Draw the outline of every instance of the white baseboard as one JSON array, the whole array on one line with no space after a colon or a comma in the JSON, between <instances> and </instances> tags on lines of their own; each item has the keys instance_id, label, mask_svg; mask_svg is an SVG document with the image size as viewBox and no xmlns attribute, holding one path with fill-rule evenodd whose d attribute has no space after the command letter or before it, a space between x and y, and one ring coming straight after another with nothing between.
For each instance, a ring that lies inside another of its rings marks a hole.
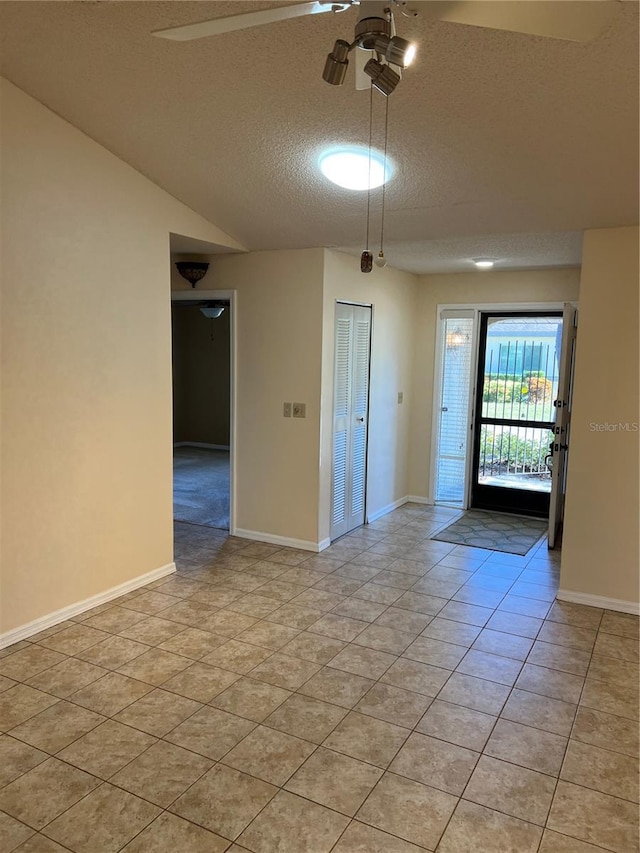
<instances>
[{"instance_id":1,"label":"white baseboard","mask_svg":"<svg viewBox=\"0 0 640 853\"><path fill-rule=\"evenodd\" d=\"M433 505L433 501L429 498L411 495L409 496L405 496L379 509L367 514L366 523L371 523L377 520L387 514L409 502L424 504L429 505Z\"/></svg>"},{"instance_id":2,"label":"white baseboard","mask_svg":"<svg viewBox=\"0 0 640 853\"><path fill-rule=\"evenodd\" d=\"M315 552L319 552L325 548L331 543L328 539L316 542L291 538L263 532L237 528L231 531L231 535L241 538L277 545Z\"/></svg>"},{"instance_id":3,"label":"white baseboard","mask_svg":"<svg viewBox=\"0 0 640 853\"><path fill-rule=\"evenodd\" d=\"M76 603L55 611L17 628L4 633L0 635L0 649L4 648L27 638L70 618L100 605L176 571L175 563L173 562L144 574Z\"/></svg>"},{"instance_id":4,"label":"white baseboard","mask_svg":"<svg viewBox=\"0 0 640 853\"><path fill-rule=\"evenodd\" d=\"M599 608L627 613L636 615L640 614L640 604L636 602L594 595L563 589L559 589L557 593L557 599L568 602L582 604Z\"/></svg>"},{"instance_id":5,"label":"white baseboard","mask_svg":"<svg viewBox=\"0 0 640 853\"><path fill-rule=\"evenodd\" d=\"M367 523L371 523L375 521L398 508L407 502L408 498L405 496L379 509L372 512L367 512L366 521Z\"/></svg>"},{"instance_id":6,"label":"white baseboard","mask_svg":"<svg viewBox=\"0 0 640 853\"><path fill-rule=\"evenodd\" d=\"M230 451L230 445L223 445L206 443L187 441L181 442L175 442L173 445L174 448L187 447L191 447L208 449L223 450Z\"/></svg>"}]
</instances>

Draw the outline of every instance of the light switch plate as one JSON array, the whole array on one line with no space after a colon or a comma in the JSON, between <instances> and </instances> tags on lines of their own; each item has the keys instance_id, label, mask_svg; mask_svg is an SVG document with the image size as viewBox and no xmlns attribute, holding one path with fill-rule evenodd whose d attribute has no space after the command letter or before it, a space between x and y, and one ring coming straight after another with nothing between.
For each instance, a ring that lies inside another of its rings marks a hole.
<instances>
[{"instance_id":1,"label":"light switch plate","mask_svg":"<svg viewBox=\"0 0 640 853\"><path fill-rule=\"evenodd\" d=\"M293 418L306 418L306 404L304 403L293 402L292 407L293 405Z\"/></svg>"},{"instance_id":2,"label":"light switch plate","mask_svg":"<svg viewBox=\"0 0 640 853\"><path fill-rule=\"evenodd\" d=\"M397 395L397 402L398 404L402 404L403 402L403 393L401 390Z\"/></svg>"},{"instance_id":3,"label":"light switch plate","mask_svg":"<svg viewBox=\"0 0 640 853\"><path fill-rule=\"evenodd\" d=\"M283 416L286 417L290 418L292 415L292 404L289 402L284 402L283 407Z\"/></svg>"}]
</instances>

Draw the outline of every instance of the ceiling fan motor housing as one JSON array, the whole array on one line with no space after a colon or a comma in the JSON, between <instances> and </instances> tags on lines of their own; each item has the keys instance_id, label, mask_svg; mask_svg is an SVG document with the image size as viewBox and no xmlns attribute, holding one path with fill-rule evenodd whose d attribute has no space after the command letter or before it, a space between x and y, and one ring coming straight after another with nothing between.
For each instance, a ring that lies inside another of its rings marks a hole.
<instances>
[{"instance_id":1,"label":"ceiling fan motor housing","mask_svg":"<svg viewBox=\"0 0 640 853\"><path fill-rule=\"evenodd\" d=\"M382 35L384 36L391 37L391 24L386 18L376 17L361 18L357 23L355 29L355 40L360 48L367 50L374 50L376 38Z\"/></svg>"}]
</instances>

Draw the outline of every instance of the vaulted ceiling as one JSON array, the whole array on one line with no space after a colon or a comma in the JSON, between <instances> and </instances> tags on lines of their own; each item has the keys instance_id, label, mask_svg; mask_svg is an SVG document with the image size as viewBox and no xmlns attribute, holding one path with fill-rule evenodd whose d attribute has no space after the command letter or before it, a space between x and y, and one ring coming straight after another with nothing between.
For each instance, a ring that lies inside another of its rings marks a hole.
<instances>
[{"instance_id":1,"label":"vaulted ceiling","mask_svg":"<svg viewBox=\"0 0 640 853\"><path fill-rule=\"evenodd\" d=\"M328 86L321 77L324 60L336 38L351 38L356 12L307 17L179 44L151 37L151 30L278 5L270 2L0 2L0 68L4 76L252 250L332 246L358 253L363 247L367 197L329 185L316 168L318 152L335 143L368 142L369 93L355 91L351 74L342 88ZM398 169L387 189L386 253L392 266L419 272L469 268L469 257L493 254L506 268L579 263L583 229L634 224L638 216L638 3L622 2L613 24L593 42L582 44L425 20L399 18L398 33L418 43L419 55L389 100L390 122L389 152ZM374 143L382 144L383 97L376 99ZM372 223L375 234L379 227L379 194L374 194Z\"/></svg>"}]
</instances>

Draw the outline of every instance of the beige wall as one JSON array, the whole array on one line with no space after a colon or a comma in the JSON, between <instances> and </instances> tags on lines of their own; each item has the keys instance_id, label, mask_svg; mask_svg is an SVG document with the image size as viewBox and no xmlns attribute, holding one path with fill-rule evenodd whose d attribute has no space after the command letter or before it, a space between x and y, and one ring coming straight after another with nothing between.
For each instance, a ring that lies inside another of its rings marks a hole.
<instances>
[{"instance_id":1,"label":"beige wall","mask_svg":"<svg viewBox=\"0 0 640 853\"><path fill-rule=\"evenodd\" d=\"M170 303L169 298L169 235L172 231L212 243L238 244L15 87L3 80L0 92L2 115L2 542L0 634L172 563Z\"/></svg>"},{"instance_id":2,"label":"beige wall","mask_svg":"<svg viewBox=\"0 0 640 853\"><path fill-rule=\"evenodd\" d=\"M335 301L351 301L373 305L367 481L367 516L371 516L408 494L408 452L412 378L413 322L416 298L416 276L388 268L374 270L365 276L360 271L358 258L327 250L324 255L323 346L322 373L322 417L321 480L319 507L319 528L321 541L329 536L332 463L335 313ZM397 402L398 392L403 392L403 404Z\"/></svg>"},{"instance_id":3,"label":"beige wall","mask_svg":"<svg viewBox=\"0 0 640 853\"><path fill-rule=\"evenodd\" d=\"M211 256L207 285L223 291L233 290L237 293L236 469L235 480L236 526L240 531L260 532L317 545L329 536L333 388L334 314L336 299L374 303L368 512L373 513L406 495L411 373L412 322L415 294L415 276L389 269L375 271L370 277L360 274L358 259L335 252L316 249L310 250L251 253L243 256ZM286 401L307 403L306 420L283 418L281 405ZM190 289L176 274L172 279L173 290ZM397 405L397 391L404 391L404 405Z\"/></svg>"},{"instance_id":4,"label":"beige wall","mask_svg":"<svg viewBox=\"0 0 640 853\"><path fill-rule=\"evenodd\" d=\"M174 442L193 442L228 446L230 439L230 312L228 307L218 319L205 318L197 307L186 302L172 305L173 401Z\"/></svg>"},{"instance_id":5,"label":"beige wall","mask_svg":"<svg viewBox=\"0 0 640 853\"><path fill-rule=\"evenodd\" d=\"M238 244L10 84L2 82L2 562L0 578L0 634L172 563L169 232L239 249ZM369 514L409 494L427 496L436 307L437 303L565 301L578 298L577 270L414 277L388 268L363 277L354 258L321 249L212 256L212 288L235 291L237 299L236 379L236 527L313 544L329 536L334 305L337 298L374 304L370 449ZM589 233L586 240L562 584L565 589L637 601L637 436L625 433L592 433L588 422L638 421L637 228ZM284 419L283 401L306 402L307 419ZM171 287L191 289L174 273ZM404 404L397 406L397 392L404 391Z\"/></svg>"},{"instance_id":6,"label":"beige wall","mask_svg":"<svg viewBox=\"0 0 640 853\"><path fill-rule=\"evenodd\" d=\"M476 271L465 273L426 275L418 278L415 318L416 330L415 336L413 400L410 443L409 494L430 498L430 458L431 448L433 387L437 317L437 306L442 304L559 303L578 300L579 290L579 268L526 271Z\"/></svg>"},{"instance_id":7,"label":"beige wall","mask_svg":"<svg viewBox=\"0 0 640 853\"><path fill-rule=\"evenodd\" d=\"M323 250L279 251L208 257L211 265L203 287L236 292L235 470L234 475L235 525L237 530L283 537L309 544L318 543L318 520ZM283 418L284 401L306 403L306 419ZM175 273L172 278L173 290L190 290L190 286Z\"/></svg>"},{"instance_id":8,"label":"beige wall","mask_svg":"<svg viewBox=\"0 0 640 853\"><path fill-rule=\"evenodd\" d=\"M638 604L638 436L638 432L604 429L599 431L596 426L638 423L638 376L639 244L638 227L587 231L585 237L581 282L571 434L561 572L561 596L576 600L586 596L598 596Z\"/></svg>"}]
</instances>

